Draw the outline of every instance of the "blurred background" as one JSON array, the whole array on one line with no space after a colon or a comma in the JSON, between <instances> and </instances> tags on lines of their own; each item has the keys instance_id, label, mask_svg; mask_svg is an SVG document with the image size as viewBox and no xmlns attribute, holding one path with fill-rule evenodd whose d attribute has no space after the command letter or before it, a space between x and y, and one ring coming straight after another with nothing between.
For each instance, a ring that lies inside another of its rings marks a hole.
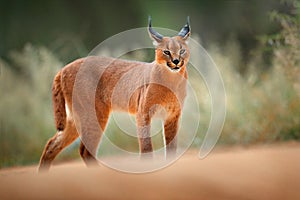
<instances>
[{"instance_id":1,"label":"blurred background","mask_svg":"<svg viewBox=\"0 0 300 200\"><path fill-rule=\"evenodd\" d=\"M120 1L112 0L108 1L96 0L85 1L75 0L55 0L49 1L27 0L0 0L0 89L1 93L0 108L0 168L16 165L27 165L37 163L47 140L55 133L51 100L51 85L55 73L66 64L80 57L84 57L103 40L117 33L134 28L147 26L148 15L152 16L153 26L180 30L186 21L186 17L190 15L193 38L198 40L209 53L219 67L225 83L227 98L227 116L218 145L247 145L280 142L291 140L299 140L300 136L299 66L300 56L300 1L290 0L253 0L249 1L235 0L200 1L196 0L181 1L177 0L147 1L138 0ZM199 130L193 146L200 146L203 134L210 119L209 102L204 94L199 94L200 99L201 119ZM137 149L137 142L117 133L118 129L112 121L109 126L110 137L126 149ZM67 149L58 160L78 158L77 143ZM142 57L147 61L154 60L153 53Z\"/></svg>"}]
</instances>

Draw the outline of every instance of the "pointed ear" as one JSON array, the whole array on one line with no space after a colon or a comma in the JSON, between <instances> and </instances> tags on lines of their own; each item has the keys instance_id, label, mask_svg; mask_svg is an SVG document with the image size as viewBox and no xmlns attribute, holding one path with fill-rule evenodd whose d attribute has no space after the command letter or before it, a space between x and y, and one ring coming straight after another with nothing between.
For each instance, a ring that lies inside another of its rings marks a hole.
<instances>
[{"instance_id":1,"label":"pointed ear","mask_svg":"<svg viewBox=\"0 0 300 200\"><path fill-rule=\"evenodd\" d=\"M154 42L154 44L155 46L162 41L163 37L162 35L157 32L152 28L151 21L151 16L149 16L148 21L148 32L150 37Z\"/></svg>"},{"instance_id":2,"label":"pointed ear","mask_svg":"<svg viewBox=\"0 0 300 200\"><path fill-rule=\"evenodd\" d=\"M187 20L187 22L185 26L182 28L178 34L178 36L181 36L184 40L188 39L191 34L190 22L189 17L188 15Z\"/></svg>"}]
</instances>

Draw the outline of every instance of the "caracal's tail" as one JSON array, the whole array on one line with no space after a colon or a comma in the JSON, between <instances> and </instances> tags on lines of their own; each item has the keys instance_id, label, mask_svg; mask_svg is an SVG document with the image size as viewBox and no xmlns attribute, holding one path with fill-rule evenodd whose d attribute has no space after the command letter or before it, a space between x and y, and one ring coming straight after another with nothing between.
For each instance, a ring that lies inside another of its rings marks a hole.
<instances>
[{"instance_id":1,"label":"caracal's tail","mask_svg":"<svg viewBox=\"0 0 300 200\"><path fill-rule=\"evenodd\" d=\"M62 71L59 71L55 77L53 82L52 91L52 97L54 116L56 128L59 131L65 130L64 129L66 125L66 117L65 100L62 89L61 84L61 77Z\"/></svg>"}]
</instances>

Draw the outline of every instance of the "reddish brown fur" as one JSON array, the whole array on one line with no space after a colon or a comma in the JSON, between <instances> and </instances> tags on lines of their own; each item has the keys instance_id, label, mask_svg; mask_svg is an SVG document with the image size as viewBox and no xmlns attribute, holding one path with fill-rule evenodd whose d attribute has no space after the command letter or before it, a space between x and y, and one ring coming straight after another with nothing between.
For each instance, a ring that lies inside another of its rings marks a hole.
<instances>
[{"instance_id":1,"label":"reddish brown fur","mask_svg":"<svg viewBox=\"0 0 300 200\"><path fill-rule=\"evenodd\" d=\"M97 84L95 98L95 107L98 123L104 132L110 114L112 110L116 110L128 112L136 116L137 129L139 140L140 150L142 153L151 152L152 148L150 133L151 118L156 114L161 112L161 108L165 109L163 116L165 138L168 150L176 150L176 136L178 129L183 103L186 95L187 74L186 67L189 57L189 51L184 37L176 36L171 38L165 37L157 43L155 61L151 63L147 63L102 57L88 57L74 61L66 66L55 76L52 88L54 113L57 131L54 137L50 139L46 145L40 161L39 170L48 169L52 161L59 152L68 145L72 143L79 135L75 127L72 108L73 102L73 92L76 76L83 65L90 67L87 76L91 80L95 80ZM100 140L101 134L95 136L90 133L81 133L81 139L80 154L86 163L96 162L97 147ZM148 82L132 91L129 90L142 83L141 80ZM177 66L171 61L176 58L181 59ZM172 53L169 57L163 53L166 49ZM185 53L180 56L179 49L185 49ZM65 105L67 105L70 112L67 117ZM101 78L99 81L98 73L102 74ZM175 66L180 69L174 70ZM127 73L131 76L126 77ZM90 149L87 149L86 143Z\"/></svg>"}]
</instances>

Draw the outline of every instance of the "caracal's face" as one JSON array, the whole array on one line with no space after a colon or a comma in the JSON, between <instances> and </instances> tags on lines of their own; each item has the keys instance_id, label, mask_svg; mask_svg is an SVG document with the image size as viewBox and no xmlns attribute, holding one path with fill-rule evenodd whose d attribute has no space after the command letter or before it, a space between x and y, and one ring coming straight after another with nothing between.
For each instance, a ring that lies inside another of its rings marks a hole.
<instances>
[{"instance_id":1,"label":"caracal's face","mask_svg":"<svg viewBox=\"0 0 300 200\"><path fill-rule=\"evenodd\" d=\"M157 63L165 66L172 71L177 72L175 71L180 71L181 67L182 67L188 63L190 53L185 39L184 39L180 36L175 36L173 37L163 37L162 41L157 44L156 49L156 61Z\"/></svg>"},{"instance_id":2,"label":"caracal's face","mask_svg":"<svg viewBox=\"0 0 300 200\"><path fill-rule=\"evenodd\" d=\"M187 18L187 22L185 26L181 29L177 36L171 37L164 37L153 29L151 23L151 17L149 17L148 31L151 39L154 41L154 45L156 46L156 63L157 63L166 67L170 70L174 72L178 72L179 71L184 67L185 67L188 62L189 56L190 55L189 50L187 44L187 39L189 38L190 34L190 28L189 17Z\"/></svg>"}]
</instances>

